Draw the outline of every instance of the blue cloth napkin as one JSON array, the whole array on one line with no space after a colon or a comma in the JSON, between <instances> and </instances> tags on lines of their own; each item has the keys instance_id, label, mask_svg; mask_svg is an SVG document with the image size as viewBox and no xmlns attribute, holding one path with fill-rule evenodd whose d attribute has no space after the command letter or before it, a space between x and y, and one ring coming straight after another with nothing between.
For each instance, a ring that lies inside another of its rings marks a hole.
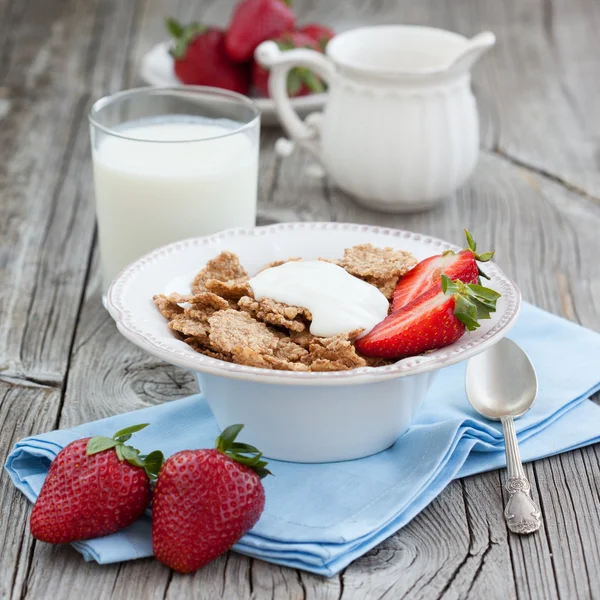
<instances>
[{"instance_id":1,"label":"blue cloth napkin","mask_svg":"<svg viewBox=\"0 0 600 600\"><path fill-rule=\"evenodd\" d=\"M239 552L272 562L331 576L408 523L441 492L452 479L505 466L504 447L500 425L485 420L470 408L464 394L464 364L458 364L441 371L410 429L391 449L371 457L354 461L316 465L271 461L270 468L275 476L264 479L267 507L256 527L234 547ZM600 388L600 335L525 304L521 317L510 336L526 350L537 368L540 392L533 408L516 422L522 457L526 462L600 441L600 408L586 398ZM69 430L55 431L26 438L15 445L5 466L16 487L34 502L41 488L50 463L63 446L80 437L99 434L111 435L118 429L144 421L154 425L136 434L136 446L146 453L160 446L167 456L181 449L211 447L219 431L202 395L194 396L87 424ZM143 517L131 527L112 535L73 544L86 560L109 563L152 555L150 517Z\"/></svg>"}]
</instances>

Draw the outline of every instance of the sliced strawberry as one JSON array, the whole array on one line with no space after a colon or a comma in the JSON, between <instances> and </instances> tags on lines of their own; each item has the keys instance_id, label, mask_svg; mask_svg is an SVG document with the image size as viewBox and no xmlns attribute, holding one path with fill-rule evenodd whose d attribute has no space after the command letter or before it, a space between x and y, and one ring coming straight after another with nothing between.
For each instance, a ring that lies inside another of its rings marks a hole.
<instances>
[{"instance_id":1,"label":"sliced strawberry","mask_svg":"<svg viewBox=\"0 0 600 600\"><path fill-rule=\"evenodd\" d=\"M397 359L420 354L452 344L462 336L466 330L471 331L479 327L478 319L490 319L490 314L496 310L496 301L500 296L497 292L477 284L465 284L458 280L453 281L441 274L441 282L431 287L424 293L408 304L392 313L376 326L365 336L356 340L355 348L365 356L392 359Z\"/></svg>"},{"instance_id":2,"label":"sliced strawberry","mask_svg":"<svg viewBox=\"0 0 600 600\"><path fill-rule=\"evenodd\" d=\"M411 302L430 288L440 282L440 275L444 274L452 280L458 279L464 283L478 284L480 276L490 279L478 267L477 262L488 262L493 256L495 251L487 252L479 256L476 252L476 244L469 232L465 230L468 245L468 249L463 250L458 253L451 251L425 259L419 263L400 280L393 294L392 305L392 311L396 311Z\"/></svg>"},{"instance_id":3,"label":"sliced strawberry","mask_svg":"<svg viewBox=\"0 0 600 600\"><path fill-rule=\"evenodd\" d=\"M459 279L465 283L478 283L478 271L472 252L468 250L463 250L457 254L451 251L428 258L420 262L404 276L400 280L393 294L392 303L392 311L402 308L435 285L439 284L441 275L445 274L452 279Z\"/></svg>"}]
</instances>

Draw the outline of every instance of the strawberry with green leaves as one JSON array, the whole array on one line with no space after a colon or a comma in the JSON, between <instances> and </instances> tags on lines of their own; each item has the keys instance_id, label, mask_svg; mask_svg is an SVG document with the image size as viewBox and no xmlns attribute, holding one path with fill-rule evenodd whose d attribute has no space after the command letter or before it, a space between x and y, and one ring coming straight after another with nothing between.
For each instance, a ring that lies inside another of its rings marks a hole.
<instances>
[{"instance_id":1,"label":"strawberry with green leaves","mask_svg":"<svg viewBox=\"0 0 600 600\"><path fill-rule=\"evenodd\" d=\"M171 53L175 60L174 66L175 74L180 81L186 84L211 86L229 90L244 94L248 94L250 82L250 75L248 65L236 63L229 58L225 49L225 33L218 29L195 23L185 26L173 19L167 19L167 28L174 40Z\"/></svg>"},{"instance_id":2,"label":"strawberry with green leaves","mask_svg":"<svg viewBox=\"0 0 600 600\"><path fill-rule=\"evenodd\" d=\"M267 463L262 458L262 454L255 447L234 441L244 425L232 425L224 430L217 439L215 449L187 450L176 453L166 460L160 472L153 499L152 537L154 554L158 560L175 570L184 573L195 571L226 551L256 524L264 509L266 495L260 479L271 473L266 468Z\"/></svg>"},{"instance_id":3,"label":"strawberry with green leaves","mask_svg":"<svg viewBox=\"0 0 600 600\"><path fill-rule=\"evenodd\" d=\"M452 344L462 336L466 330L471 331L479 327L479 320L488 319L496 309L496 302L500 295L495 291L477 284L466 284L457 279L453 281L445 275L441 275L441 282L431 287L412 301L393 312L363 337L356 340L355 348L365 356L392 359L397 359L420 354Z\"/></svg>"},{"instance_id":4,"label":"strawberry with green leaves","mask_svg":"<svg viewBox=\"0 0 600 600\"><path fill-rule=\"evenodd\" d=\"M150 484L157 476L163 461L162 452L156 451L146 456L141 456L139 450L125 444L135 432L145 428L148 424L142 424L120 430L111 438L99 436L74 441L61 450L52 463L30 517L30 531L37 540L52 543L67 543L111 534L130 525L140 517L149 505L151 492Z\"/></svg>"},{"instance_id":5,"label":"strawberry with green leaves","mask_svg":"<svg viewBox=\"0 0 600 600\"><path fill-rule=\"evenodd\" d=\"M400 309L434 286L440 284L440 277L443 273L451 280L457 279L465 283L475 284L479 282L479 276L489 279L476 263L489 261L494 256L494 251L477 254L476 250L477 246L470 233L464 229L467 241L468 248L457 253L451 250L428 258L420 262L404 276L400 280L393 294L392 307L393 311Z\"/></svg>"},{"instance_id":6,"label":"strawberry with green leaves","mask_svg":"<svg viewBox=\"0 0 600 600\"><path fill-rule=\"evenodd\" d=\"M326 88L324 83L311 71L304 67L296 67L288 73L287 89L289 97L295 97L324 92ZM321 52L321 47L318 41L303 33L299 32L287 32L275 39L274 39L281 51L285 51L300 48L307 48ZM252 76L252 83L259 95L269 97L268 80L269 82L269 70L261 66L256 61L253 63Z\"/></svg>"}]
</instances>

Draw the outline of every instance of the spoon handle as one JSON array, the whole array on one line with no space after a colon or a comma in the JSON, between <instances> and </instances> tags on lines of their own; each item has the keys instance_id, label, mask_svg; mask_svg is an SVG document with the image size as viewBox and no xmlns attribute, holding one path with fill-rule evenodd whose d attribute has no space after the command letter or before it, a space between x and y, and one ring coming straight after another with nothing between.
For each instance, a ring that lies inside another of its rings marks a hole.
<instances>
[{"instance_id":1,"label":"spoon handle","mask_svg":"<svg viewBox=\"0 0 600 600\"><path fill-rule=\"evenodd\" d=\"M504 432L508 475L505 485L505 489L509 495L504 514L508 527L513 533L526 534L537 531L541 525L541 512L530 496L530 485L523 468L520 456L514 423L512 417L503 417L501 420Z\"/></svg>"}]
</instances>

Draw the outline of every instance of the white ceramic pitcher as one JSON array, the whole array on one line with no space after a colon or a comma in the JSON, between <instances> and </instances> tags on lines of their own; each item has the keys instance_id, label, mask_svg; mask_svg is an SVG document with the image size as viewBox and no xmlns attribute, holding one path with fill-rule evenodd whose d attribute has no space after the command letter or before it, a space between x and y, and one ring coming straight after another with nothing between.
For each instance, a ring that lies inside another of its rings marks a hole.
<instances>
[{"instance_id":1,"label":"white ceramic pitcher","mask_svg":"<svg viewBox=\"0 0 600 600\"><path fill-rule=\"evenodd\" d=\"M483 32L470 40L456 33L428 27L388 25L362 28L342 33L329 42L325 55L305 48L282 52L274 42L265 42L256 49L256 59L271 70L269 88L280 119L289 136L316 156L337 185L367 207L387 212L407 212L429 208L454 191L469 177L475 167L479 151L478 113L470 85L470 71L477 59L496 42L492 32ZM287 74L293 67L307 67L328 82L329 91L324 113L312 113L303 123L292 108L287 93Z\"/></svg>"}]
</instances>

